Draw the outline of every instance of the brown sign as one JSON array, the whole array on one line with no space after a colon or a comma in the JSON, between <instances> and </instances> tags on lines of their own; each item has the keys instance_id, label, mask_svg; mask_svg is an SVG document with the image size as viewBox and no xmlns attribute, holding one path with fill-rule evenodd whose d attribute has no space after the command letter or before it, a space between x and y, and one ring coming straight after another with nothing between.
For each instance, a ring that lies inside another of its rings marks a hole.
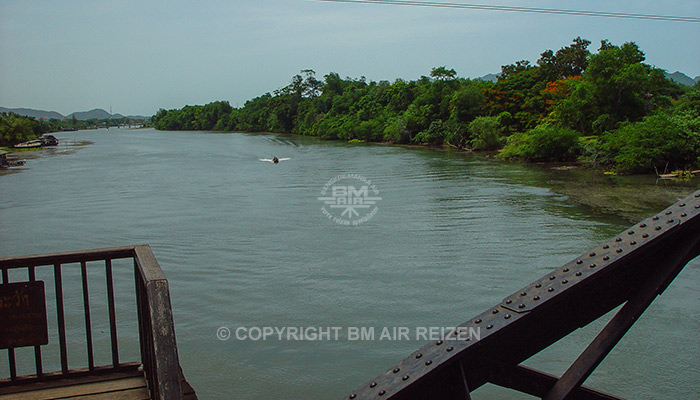
<instances>
[{"instance_id":1,"label":"brown sign","mask_svg":"<svg viewBox=\"0 0 700 400\"><path fill-rule=\"evenodd\" d=\"M0 284L0 349L48 344L47 314L43 281L34 281L5 284Z\"/></svg>"}]
</instances>

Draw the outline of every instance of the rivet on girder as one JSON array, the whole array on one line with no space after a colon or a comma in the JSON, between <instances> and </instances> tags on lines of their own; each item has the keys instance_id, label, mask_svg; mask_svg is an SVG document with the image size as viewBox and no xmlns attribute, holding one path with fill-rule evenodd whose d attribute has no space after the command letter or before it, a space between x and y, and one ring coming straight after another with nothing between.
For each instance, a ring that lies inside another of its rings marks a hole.
<instances>
[{"instance_id":1,"label":"rivet on girder","mask_svg":"<svg viewBox=\"0 0 700 400\"><path fill-rule=\"evenodd\" d=\"M369 387L372 388L376 387L377 385L377 383L375 382L371 382L373 383L370 383Z\"/></svg>"},{"instance_id":2,"label":"rivet on girder","mask_svg":"<svg viewBox=\"0 0 700 400\"><path fill-rule=\"evenodd\" d=\"M671 215L672 213L672 211L668 211L664 214L667 215Z\"/></svg>"},{"instance_id":3,"label":"rivet on girder","mask_svg":"<svg viewBox=\"0 0 700 400\"><path fill-rule=\"evenodd\" d=\"M696 198L700 198L700 193L697 194L696 193L694 197Z\"/></svg>"},{"instance_id":4,"label":"rivet on girder","mask_svg":"<svg viewBox=\"0 0 700 400\"><path fill-rule=\"evenodd\" d=\"M415 356L416 359L419 359L423 356L422 353L417 353Z\"/></svg>"},{"instance_id":5,"label":"rivet on girder","mask_svg":"<svg viewBox=\"0 0 700 400\"><path fill-rule=\"evenodd\" d=\"M401 369L397 367L393 369L393 373L398 373L400 370Z\"/></svg>"},{"instance_id":6,"label":"rivet on girder","mask_svg":"<svg viewBox=\"0 0 700 400\"><path fill-rule=\"evenodd\" d=\"M681 203L680 202L679 207L685 207L686 205L686 203Z\"/></svg>"},{"instance_id":7,"label":"rivet on girder","mask_svg":"<svg viewBox=\"0 0 700 400\"><path fill-rule=\"evenodd\" d=\"M540 296L537 295L532 298L536 301L540 299Z\"/></svg>"},{"instance_id":8,"label":"rivet on girder","mask_svg":"<svg viewBox=\"0 0 700 400\"><path fill-rule=\"evenodd\" d=\"M537 288L541 288L542 286L542 284L540 283L538 283L534 286Z\"/></svg>"},{"instance_id":9,"label":"rivet on girder","mask_svg":"<svg viewBox=\"0 0 700 400\"><path fill-rule=\"evenodd\" d=\"M522 303L518 305L519 306L517 307L521 309L526 307L525 304Z\"/></svg>"},{"instance_id":10,"label":"rivet on girder","mask_svg":"<svg viewBox=\"0 0 700 400\"><path fill-rule=\"evenodd\" d=\"M492 326L494 325L490 324L486 326L486 329L491 329L494 327Z\"/></svg>"},{"instance_id":11,"label":"rivet on girder","mask_svg":"<svg viewBox=\"0 0 700 400\"><path fill-rule=\"evenodd\" d=\"M378 392L379 397L380 396L384 396L382 395L386 394L386 391L384 390L382 390Z\"/></svg>"},{"instance_id":12,"label":"rivet on girder","mask_svg":"<svg viewBox=\"0 0 700 400\"><path fill-rule=\"evenodd\" d=\"M477 319L473 321L475 322L474 323L478 324L482 322L482 321L481 319Z\"/></svg>"},{"instance_id":13,"label":"rivet on girder","mask_svg":"<svg viewBox=\"0 0 700 400\"><path fill-rule=\"evenodd\" d=\"M510 314L506 314L504 317L504 319L510 319L511 317L511 315Z\"/></svg>"},{"instance_id":14,"label":"rivet on girder","mask_svg":"<svg viewBox=\"0 0 700 400\"><path fill-rule=\"evenodd\" d=\"M567 284L568 282L567 278L566 280L565 278L563 281L562 279L562 284Z\"/></svg>"},{"instance_id":15,"label":"rivet on girder","mask_svg":"<svg viewBox=\"0 0 700 400\"><path fill-rule=\"evenodd\" d=\"M658 231L662 229L662 227L660 226L656 226L655 229L656 230Z\"/></svg>"},{"instance_id":16,"label":"rivet on girder","mask_svg":"<svg viewBox=\"0 0 700 400\"><path fill-rule=\"evenodd\" d=\"M606 244L606 245L603 246L603 249L609 249L610 246Z\"/></svg>"},{"instance_id":17,"label":"rivet on girder","mask_svg":"<svg viewBox=\"0 0 700 400\"><path fill-rule=\"evenodd\" d=\"M496 314L500 311L498 309L494 309L492 312L492 314Z\"/></svg>"},{"instance_id":18,"label":"rivet on girder","mask_svg":"<svg viewBox=\"0 0 700 400\"><path fill-rule=\"evenodd\" d=\"M581 276L582 274L582 272L580 271L578 271L574 274L577 276Z\"/></svg>"},{"instance_id":19,"label":"rivet on girder","mask_svg":"<svg viewBox=\"0 0 700 400\"><path fill-rule=\"evenodd\" d=\"M652 220L657 221L659 220L659 217L658 216L654 216L652 219Z\"/></svg>"},{"instance_id":20,"label":"rivet on girder","mask_svg":"<svg viewBox=\"0 0 700 400\"><path fill-rule=\"evenodd\" d=\"M409 379L409 375L404 375L402 378L403 381L405 381Z\"/></svg>"},{"instance_id":21,"label":"rivet on girder","mask_svg":"<svg viewBox=\"0 0 700 400\"><path fill-rule=\"evenodd\" d=\"M598 266L594 263L592 263L588 266L591 268L595 268Z\"/></svg>"},{"instance_id":22,"label":"rivet on girder","mask_svg":"<svg viewBox=\"0 0 700 400\"><path fill-rule=\"evenodd\" d=\"M632 241L631 240L630 245L635 245L638 243L636 241Z\"/></svg>"},{"instance_id":23,"label":"rivet on girder","mask_svg":"<svg viewBox=\"0 0 700 400\"><path fill-rule=\"evenodd\" d=\"M616 250L617 253L621 253L624 251L620 248L619 248L617 249Z\"/></svg>"},{"instance_id":24,"label":"rivet on girder","mask_svg":"<svg viewBox=\"0 0 700 400\"><path fill-rule=\"evenodd\" d=\"M650 235L646 233L641 236L644 238L648 238L649 236Z\"/></svg>"},{"instance_id":25,"label":"rivet on girder","mask_svg":"<svg viewBox=\"0 0 700 400\"><path fill-rule=\"evenodd\" d=\"M446 352L451 352L454 348L451 346L446 348Z\"/></svg>"},{"instance_id":26,"label":"rivet on girder","mask_svg":"<svg viewBox=\"0 0 700 400\"><path fill-rule=\"evenodd\" d=\"M563 272L569 272L569 268L565 268L564 267Z\"/></svg>"},{"instance_id":27,"label":"rivet on girder","mask_svg":"<svg viewBox=\"0 0 700 400\"><path fill-rule=\"evenodd\" d=\"M521 291L520 296L526 296L527 294L527 292L522 292Z\"/></svg>"},{"instance_id":28,"label":"rivet on girder","mask_svg":"<svg viewBox=\"0 0 700 400\"><path fill-rule=\"evenodd\" d=\"M549 276L549 280L553 280L557 278L555 277L557 276L551 275Z\"/></svg>"},{"instance_id":29,"label":"rivet on girder","mask_svg":"<svg viewBox=\"0 0 700 400\"><path fill-rule=\"evenodd\" d=\"M431 365L432 364L432 360L429 360L425 362L424 365L427 366Z\"/></svg>"},{"instance_id":30,"label":"rivet on girder","mask_svg":"<svg viewBox=\"0 0 700 400\"><path fill-rule=\"evenodd\" d=\"M579 260L576 261L576 264L580 265L581 263L582 265L583 261L579 259Z\"/></svg>"},{"instance_id":31,"label":"rivet on girder","mask_svg":"<svg viewBox=\"0 0 700 400\"><path fill-rule=\"evenodd\" d=\"M589 255L591 257L593 257L597 254L595 252L591 252Z\"/></svg>"},{"instance_id":32,"label":"rivet on girder","mask_svg":"<svg viewBox=\"0 0 700 400\"><path fill-rule=\"evenodd\" d=\"M549 289L548 287L548 292L553 292L555 289L551 287Z\"/></svg>"},{"instance_id":33,"label":"rivet on girder","mask_svg":"<svg viewBox=\"0 0 700 400\"><path fill-rule=\"evenodd\" d=\"M634 231L633 230L629 230L628 233L629 235L633 235L634 233Z\"/></svg>"},{"instance_id":34,"label":"rivet on girder","mask_svg":"<svg viewBox=\"0 0 700 400\"><path fill-rule=\"evenodd\" d=\"M437 340L435 344L438 346L443 344L443 341L441 340Z\"/></svg>"},{"instance_id":35,"label":"rivet on girder","mask_svg":"<svg viewBox=\"0 0 700 400\"><path fill-rule=\"evenodd\" d=\"M669 224L673 223L675 221L672 219L670 219L666 222Z\"/></svg>"},{"instance_id":36,"label":"rivet on girder","mask_svg":"<svg viewBox=\"0 0 700 400\"><path fill-rule=\"evenodd\" d=\"M512 302L512 300L508 299L507 301L506 299L506 304L511 304Z\"/></svg>"},{"instance_id":37,"label":"rivet on girder","mask_svg":"<svg viewBox=\"0 0 700 400\"><path fill-rule=\"evenodd\" d=\"M695 206L695 209L700 209L700 204L699 204Z\"/></svg>"},{"instance_id":38,"label":"rivet on girder","mask_svg":"<svg viewBox=\"0 0 700 400\"><path fill-rule=\"evenodd\" d=\"M621 242L622 240L622 239L618 237L618 238L615 239L616 242Z\"/></svg>"},{"instance_id":39,"label":"rivet on girder","mask_svg":"<svg viewBox=\"0 0 700 400\"><path fill-rule=\"evenodd\" d=\"M358 396L355 394L351 394L349 397L349 399L354 399Z\"/></svg>"},{"instance_id":40,"label":"rivet on girder","mask_svg":"<svg viewBox=\"0 0 700 400\"><path fill-rule=\"evenodd\" d=\"M605 261L607 261L611 258L610 257L606 255L606 256L603 257L604 262Z\"/></svg>"},{"instance_id":41,"label":"rivet on girder","mask_svg":"<svg viewBox=\"0 0 700 400\"><path fill-rule=\"evenodd\" d=\"M646 228L647 226L647 224L645 223L643 223L641 224L640 225L641 228Z\"/></svg>"},{"instance_id":42,"label":"rivet on girder","mask_svg":"<svg viewBox=\"0 0 700 400\"><path fill-rule=\"evenodd\" d=\"M682 213L681 216L682 217L687 217L687 214L686 213Z\"/></svg>"}]
</instances>

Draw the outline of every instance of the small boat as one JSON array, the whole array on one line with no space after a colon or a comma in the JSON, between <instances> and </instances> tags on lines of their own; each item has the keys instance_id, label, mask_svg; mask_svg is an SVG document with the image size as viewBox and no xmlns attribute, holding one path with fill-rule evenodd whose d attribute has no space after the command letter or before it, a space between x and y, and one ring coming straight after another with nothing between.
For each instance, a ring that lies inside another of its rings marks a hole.
<instances>
[{"instance_id":1,"label":"small boat","mask_svg":"<svg viewBox=\"0 0 700 400\"><path fill-rule=\"evenodd\" d=\"M8 160L7 157L7 152L1 151L0 152L0 168L4 168L21 166L25 164L27 162L24 160Z\"/></svg>"},{"instance_id":2,"label":"small boat","mask_svg":"<svg viewBox=\"0 0 700 400\"><path fill-rule=\"evenodd\" d=\"M46 135L42 136L40 140L42 146L57 146L59 143L58 139L55 136L46 134L48 135Z\"/></svg>"},{"instance_id":3,"label":"small boat","mask_svg":"<svg viewBox=\"0 0 700 400\"><path fill-rule=\"evenodd\" d=\"M274 157L270 159L259 158L260 161L270 162L276 164L282 161L285 161L291 159L289 158L280 158Z\"/></svg>"},{"instance_id":4,"label":"small boat","mask_svg":"<svg viewBox=\"0 0 700 400\"><path fill-rule=\"evenodd\" d=\"M41 139L37 139L29 141L20 143L13 146L15 148L38 148L42 146L42 142Z\"/></svg>"}]
</instances>

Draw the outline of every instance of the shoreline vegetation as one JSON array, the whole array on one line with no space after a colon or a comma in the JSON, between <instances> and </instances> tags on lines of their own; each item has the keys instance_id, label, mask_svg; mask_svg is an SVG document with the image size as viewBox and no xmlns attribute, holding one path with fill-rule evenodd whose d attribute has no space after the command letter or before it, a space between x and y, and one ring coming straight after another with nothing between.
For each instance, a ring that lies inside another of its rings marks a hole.
<instances>
[{"instance_id":1,"label":"shoreline vegetation","mask_svg":"<svg viewBox=\"0 0 700 400\"><path fill-rule=\"evenodd\" d=\"M534 65L525 59L503 67L496 82L459 78L454 70L444 66L433 68L429 77L423 76L414 81L367 81L365 77L343 79L333 71L318 81L313 70L303 70L285 87L247 101L242 108L234 108L224 101L169 110L160 109L152 119L155 128L161 130L184 130L292 133L324 139L352 142L381 142L397 144L418 144L436 147L448 146L467 151L497 151L497 157L535 162L576 162L614 173L652 173L661 174L698 169L700 162L700 86L685 87L666 79L663 70L644 63L645 55L633 41L617 46L603 39L596 54L587 50L592 42L578 37L570 45L555 51L545 50Z\"/></svg>"},{"instance_id":2,"label":"shoreline vegetation","mask_svg":"<svg viewBox=\"0 0 700 400\"><path fill-rule=\"evenodd\" d=\"M13 146L20 143L37 139L46 134L61 132L67 132L79 130L102 128L117 127L121 124L127 124L136 123L128 117L121 118L99 119L78 120L74 118L62 120L57 119L43 120L37 120L33 117L23 116L10 112L8 113L0 113L0 149L10 152L26 151L35 149L26 149L14 148ZM145 120L138 123L143 126L148 126Z\"/></svg>"}]
</instances>

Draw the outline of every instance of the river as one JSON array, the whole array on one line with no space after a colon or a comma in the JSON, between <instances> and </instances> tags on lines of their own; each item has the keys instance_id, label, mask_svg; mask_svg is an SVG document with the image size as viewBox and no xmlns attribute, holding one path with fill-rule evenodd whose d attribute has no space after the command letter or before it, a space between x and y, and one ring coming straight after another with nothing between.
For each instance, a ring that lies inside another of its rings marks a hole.
<instances>
[{"instance_id":1,"label":"river","mask_svg":"<svg viewBox=\"0 0 700 400\"><path fill-rule=\"evenodd\" d=\"M21 170L0 174L0 257L149 243L169 280L181 363L187 378L202 399L314 399L339 398L396 363L426 342L415 338L418 327L450 327L468 320L513 292L633 224L635 218L655 213L698 186L697 181L681 183L656 182L653 178L606 177L567 168L501 162L487 156L426 148L328 142L303 137L268 134L231 134L112 129L59 133L60 147L27 154L28 162ZM692 261L585 383L590 386L628 398L696 399L700 371L700 261ZM602 325L598 321L524 363L560 375ZM236 338L237 328L266 327L341 327L339 340L292 340ZM354 173L343 182L357 190L367 182L374 204L364 210L329 206L334 177ZM475 399L530 398L488 385L473 393ZM407 327L411 333L410 340L378 340L383 327ZM349 327L375 328L376 340L348 340ZM356 222L354 211L368 217L355 226L338 224L333 218ZM227 341L216 337L222 327L233 334ZM289 159L276 164L258 160L275 156Z\"/></svg>"}]
</instances>

